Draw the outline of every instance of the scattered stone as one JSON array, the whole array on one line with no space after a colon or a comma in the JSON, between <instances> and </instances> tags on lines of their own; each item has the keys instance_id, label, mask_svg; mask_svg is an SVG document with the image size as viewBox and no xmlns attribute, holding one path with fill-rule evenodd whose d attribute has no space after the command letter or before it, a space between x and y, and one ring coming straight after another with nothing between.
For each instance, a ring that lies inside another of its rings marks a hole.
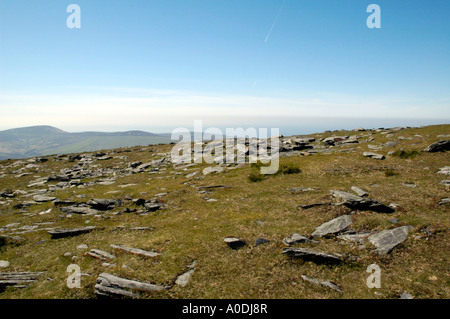
<instances>
[{"instance_id":1,"label":"scattered stone","mask_svg":"<svg viewBox=\"0 0 450 319\"><path fill-rule=\"evenodd\" d=\"M356 186L352 186L351 189L354 192L360 197L366 197L370 194L368 192L363 190L360 188Z\"/></svg>"},{"instance_id":2,"label":"scattered stone","mask_svg":"<svg viewBox=\"0 0 450 319\"><path fill-rule=\"evenodd\" d=\"M195 260L192 264L187 267L189 270L183 274L177 277L175 284L176 284L182 287L185 287L189 282L193 273L194 273L196 264L196 262Z\"/></svg>"},{"instance_id":3,"label":"scattered stone","mask_svg":"<svg viewBox=\"0 0 450 319\"><path fill-rule=\"evenodd\" d=\"M44 272L6 272L0 273L0 291L4 290L8 286L12 286L18 288L24 288L37 281L44 273Z\"/></svg>"},{"instance_id":4,"label":"scattered stone","mask_svg":"<svg viewBox=\"0 0 450 319\"><path fill-rule=\"evenodd\" d=\"M94 226L86 226L88 227L80 228L62 228L48 231L48 232L51 236L52 239L57 239L67 237L76 236L90 232L98 227Z\"/></svg>"},{"instance_id":5,"label":"scattered stone","mask_svg":"<svg viewBox=\"0 0 450 319\"><path fill-rule=\"evenodd\" d=\"M92 199L85 203L90 206L94 209L103 211L115 209L113 208L117 207L121 207L121 203L120 199L112 200L114 199Z\"/></svg>"},{"instance_id":6,"label":"scattered stone","mask_svg":"<svg viewBox=\"0 0 450 319\"><path fill-rule=\"evenodd\" d=\"M446 166L441 168L436 172L439 174L450 175L450 166Z\"/></svg>"},{"instance_id":7,"label":"scattered stone","mask_svg":"<svg viewBox=\"0 0 450 319\"><path fill-rule=\"evenodd\" d=\"M72 214L91 215L95 215L99 214L99 211L91 208L87 206L68 206L66 207L62 207L61 206L60 211L65 213L68 214Z\"/></svg>"},{"instance_id":8,"label":"scattered stone","mask_svg":"<svg viewBox=\"0 0 450 319\"><path fill-rule=\"evenodd\" d=\"M111 244L110 246L111 248L126 252L146 257L156 257L160 255L160 254L155 252L143 250L138 248L133 248L119 245L115 245Z\"/></svg>"},{"instance_id":9,"label":"scattered stone","mask_svg":"<svg viewBox=\"0 0 450 319\"><path fill-rule=\"evenodd\" d=\"M391 222L393 224L397 224L398 222L398 218L392 218L394 219L390 219L389 222Z\"/></svg>"},{"instance_id":10,"label":"scattered stone","mask_svg":"<svg viewBox=\"0 0 450 319\"><path fill-rule=\"evenodd\" d=\"M403 242L407 239L409 231L413 226L403 226L399 227L393 229L387 230L371 235L368 239L376 248L377 253L380 255L385 255L391 252L395 247Z\"/></svg>"},{"instance_id":11,"label":"scattered stone","mask_svg":"<svg viewBox=\"0 0 450 319\"><path fill-rule=\"evenodd\" d=\"M410 294L406 292L403 292L399 297L399 299L414 299L414 297Z\"/></svg>"},{"instance_id":12,"label":"scattered stone","mask_svg":"<svg viewBox=\"0 0 450 319\"><path fill-rule=\"evenodd\" d=\"M66 257L72 257L73 254L70 252L66 252L66 254L65 252L63 256Z\"/></svg>"},{"instance_id":13,"label":"scattered stone","mask_svg":"<svg viewBox=\"0 0 450 319\"><path fill-rule=\"evenodd\" d=\"M365 152L364 151L363 156L371 158L380 160L384 160L385 158L385 156L383 155L371 152Z\"/></svg>"},{"instance_id":14,"label":"scattered stone","mask_svg":"<svg viewBox=\"0 0 450 319\"><path fill-rule=\"evenodd\" d=\"M185 177L188 178L192 178L199 174L200 172L201 171L196 171L191 173L186 175Z\"/></svg>"},{"instance_id":15,"label":"scattered stone","mask_svg":"<svg viewBox=\"0 0 450 319\"><path fill-rule=\"evenodd\" d=\"M411 188L415 188L418 186L416 184L412 183L403 183L403 186Z\"/></svg>"},{"instance_id":16,"label":"scattered stone","mask_svg":"<svg viewBox=\"0 0 450 319\"><path fill-rule=\"evenodd\" d=\"M110 297L117 296L124 297L139 298L140 294L134 291L144 291L148 292L161 291L165 289L163 286L126 279L118 277L108 273L101 273L97 279L97 283L95 286L95 294L102 296Z\"/></svg>"},{"instance_id":17,"label":"scattered stone","mask_svg":"<svg viewBox=\"0 0 450 319\"><path fill-rule=\"evenodd\" d=\"M342 291L340 287L333 283L329 281L325 281L309 277L305 275L301 275L301 278L306 281L316 285L320 285L342 293Z\"/></svg>"},{"instance_id":18,"label":"scattered stone","mask_svg":"<svg viewBox=\"0 0 450 319\"><path fill-rule=\"evenodd\" d=\"M449 204L450 202L450 198L443 198L439 203L439 205Z\"/></svg>"},{"instance_id":19,"label":"scattered stone","mask_svg":"<svg viewBox=\"0 0 450 319\"><path fill-rule=\"evenodd\" d=\"M370 210L381 213L391 213L396 212L394 208L387 206L375 200L367 198L363 198L346 192L336 190L332 190L331 192L333 196L342 200L343 200L342 204L352 209L357 210Z\"/></svg>"},{"instance_id":20,"label":"scattered stone","mask_svg":"<svg viewBox=\"0 0 450 319\"><path fill-rule=\"evenodd\" d=\"M219 166L215 167L208 167L203 170L203 175L207 175L213 173L219 173L224 171L224 168Z\"/></svg>"},{"instance_id":21,"label":"scattered stone","mask_svg":"<svg viewBox=\"0 0 450 319\"><path fill-rule=\"evenodd\" d=\"M0 268L6 268L10 266L10 262L9 261L1 260L0 261Z\"/></svg>"},{"instance_id":22,"label":"scattered stone","mask_svg":"<svg viewBox=\"0 0 450 319\"><path fill-rule=\"evenodd\" d=\"M255 246L259 246L260 245L269 243L270 241L264 238L258 238L255 242Z\"/></svg>"},{"instance_id":23,"label":"scattered stone","mask_svg":"<svg viewBox=\"0 0 450 319\"><path fill-rule=\"evenodd\" d=\"M297 187L293 188L287 189L291 192L295 194L298 193L314 191L318 190L319 189L311 188L304 188Z\"/></svg>"},{"instance_id":24,"label":"scattered stone","mask_svg":"<svg viewBox=\"0 0 450 319\"><path fill-rule=\"evenodd\" d=\"M163 209L167 206L165 204L157 203L145 203L144 206L147 212L157 211L158 210Z\"/></svg>"},{"instance_id":25,"label":"scattered stone","mask_svg":"<svg viewBox=\"0 0 450 319\"><path fill-rule=\"evenodd\" d=\"M247 245L248 244L244 241L237 238L229 237L228 237L224 239L224 240L230 248L234 249L235 250L239 249Z\"/></svg>"},{"instance_id":26,"label":"scattered stone","mask_svg":"<svg viewBox=\"0 0 450 319\"><path fill-rule=\"evenodd\" d=\"M364 243L364 239L368 237L371 234L367 232L368 233L350 234L346 234L338 235L337 238L345 241L362 244Z\"/></svg>"},{"instance_id":27,"label":"scattered stone","mask_svg":"<svg viewBox=\"0 0 450 319\"><path fill-rule=\"evenodd\" d=\"M424 151L429 152L442 152L449 151L450 149L450 140L442 140L428 146Z\"/></svg>"},{"instance_id":28,"label":"scattered stone","mask_svg":"<svg viewBox=\"0 0 450 319\"><path fill-rule=\"evenodd\" d=\"M342 262L342 258L336 255L323 252L305 248L289 248L283 248L283 254L284 254L290 257L299 258L305 261L311 261L318 264L338 264Z\"/></svg>"},{"instance_id":29,"label":"scattered stone","mask_svg":"<svg viewBox=\"0 0 450 319\"><path fill-rule=\"evenodd\" d=\"M310 242L312 241L308 238L297 233L295 233L283 239L283 243L287 246L290 246L295 244L302 243Z\"/></svg>"},{"instance_id":30,"label":"scattered stone","mask_svg":"<svg viewBox=\"0 0 450 319\"><path fill-rule=\"evenodd\" d=\"M322 237L331 234L335 234L340 232L344 230L349 226L352 224L352 220L351 216L347 215L343 215L343 216L338 217L325 223L316 228L316 229L312 234L313 237Z\"/></svg>"},{"instance_id":31,"label":"scattered stone","mask_svg":"<svg viewBox=\"0 0 450 319\"><path fill-rule=\"evenodd\" d=\"M446 186L450 186L450 180L443 180L439 183Z\"/></svg>"},{"instance_id":32,"label":"scattered stone","mask_svg":"<svg viewBox=\"0 0 450 319\"><path fill-rule=\"evenodd\" d=\"M58 199L55 197L40 195L35 195L34 197L33 195L33 200L37 202L47 202L52 201Z\"/></svg>"},{"instance_id":33,"label":"scattered stone","mask_svg":"<svg viewBox=\"0 0 450 319\"><path fill-rule=\"evenodd\" d=\"M93 257L104 261L111 260L116 258L115 256L107 252L101 250L95 249L91 249L87 254Z\"/></svg>"},{"instance_id":34,"label":"scattered stone","mask_svg":"<svg viewBox=\"0 0 450 319\"><path fill-rule=\"evenodd\" d=\"M77 249L80 250L88 249L88 245L86 244L81 244L77 246Z\"/></svg>"}]
</instances>

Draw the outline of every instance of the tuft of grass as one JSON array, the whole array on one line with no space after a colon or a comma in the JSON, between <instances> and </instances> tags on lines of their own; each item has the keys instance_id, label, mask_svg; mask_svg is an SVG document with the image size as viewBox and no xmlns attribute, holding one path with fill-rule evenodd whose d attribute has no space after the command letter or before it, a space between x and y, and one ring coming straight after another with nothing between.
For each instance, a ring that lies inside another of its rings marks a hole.
<instances>
[{"instance_id":1,"label":"tuft of grass","mask_svg":"<svg viewBox=\"0 0 450 319\"><path fill-rule=\"evenodd\" d=\"M248 177L248 179L252 182L259 182L265 179L265 175L261 174L262 173L258 170L253 170Z\"/></svg>"},{"instance_id":2,"label":"tuft of grass","mask_svg":"<svg viewBox=\"0 0 450 319\"><path fill-rule=\"evenodd\" d=\"M396 171L391 169L389 169L385 171L385 175L386 177L390 177L399 175L400 174Z\"/></svg>"},{"instance_id":3,"label":"tuft of grass","mask_svg":"<svg viewBox=\"0 0 450 319\"><path fill-rule=\"evenodd\" d=\"M419 153L418 151L412 150L411 151L405 150L396 150L392 155L403 159L407 159L416 157Z\"/></svg>"},{"instance_id":4,"label":"tuft of grass","mask_svg":"<svg viewBox=\"0 0 450 319\"><path fill-rule=\"evenodd\" d=\"M278 174L297 174L302 172L302 170L297 166L294 164L290 163L288 164L281 164L278 171Z\"/></svg>"}]
</instances>

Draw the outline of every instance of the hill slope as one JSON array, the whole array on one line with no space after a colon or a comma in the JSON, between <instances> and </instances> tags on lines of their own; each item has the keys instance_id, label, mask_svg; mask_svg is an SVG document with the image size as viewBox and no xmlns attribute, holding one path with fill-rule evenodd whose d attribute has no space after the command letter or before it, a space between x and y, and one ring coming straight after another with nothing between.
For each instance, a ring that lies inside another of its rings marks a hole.
<instances>
[{"instance_id":1,"label":"hill slope","mask_svg":"<svg viewBox=\"0 0 450 319\"><path fill-rule=\"evenodd\" d=\"M164 143L170 143L170 136L167 134L155 134L142 131L112 132L113 133L97 132L90 132L70 133L51 126L34 126L0 131L0 160L11 158L16 159L54 154L71 153L126 147Z\"/></svg>"},{"instance_id":2,"label":"hill slope","mask_svg":"<svg viewBox=\"0 0 450 319\"><path fill-rule=\"evenodd\" d=\"M0 299L55 298L89 299L100 297L99 279L114 276L167 288L144 293L129 286L117 292L123 296L124 292L140 298L211 299L222 298L275 299L332 298L397 298L405 292L416 298L449 298L450 201L449 197L450 171L449 151L435 152L424 151L430 144L450 138L450 124L419 128L366 130L329 132L303 137L285 137L281 139L280 173L263 177L257 175L259 165L225 163L221 164L175 164L170 157L172 145L159 145L107 151L107 157L87 152L78 156L49 156L40 159L0 161L0 261L4 261L0 273ZM68 289L68 266L77 264L83 274L79 289ZM381 268L380 288L368 288L368 267L375 264ZM239 249L232 249L227 237L235 237L248 243ZM15 283L24 271L39 275L35 280ZM300 253L311 251L323 253L315 258ZM382 159L364 156L376 152ZM179 275L189 282L180 285Z\"/></svg>"}]
</instances>

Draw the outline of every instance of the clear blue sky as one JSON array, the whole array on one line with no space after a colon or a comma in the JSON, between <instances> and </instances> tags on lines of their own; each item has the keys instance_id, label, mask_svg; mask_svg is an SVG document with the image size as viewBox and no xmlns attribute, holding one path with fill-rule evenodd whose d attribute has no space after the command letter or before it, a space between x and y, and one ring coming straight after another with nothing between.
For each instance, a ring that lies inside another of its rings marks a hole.
<instances>
[{"instance_id":1,"label":"clear blue sky","mask_svg":"<svg viewBox=\"0 0 450 319\"><path fill-rule=\"evenodd\" d=\"M0 0L0 129L31 125L50 124L69 131L143 129L150 131L166 131L177 126L191 127L195 118L217 126L236 123L246 126L310 126L311 130L342 125L358 128L359 122L375 127L388 124L408 125L450 122L450 0L371 1L353 0L132 0L125 1L78 0ZM70 29L66 27L67 7L72 2L81 7L81 29ZM381 29L368 29L366 7L373 2L381 7Z\"/></svg>"}]
</instances>

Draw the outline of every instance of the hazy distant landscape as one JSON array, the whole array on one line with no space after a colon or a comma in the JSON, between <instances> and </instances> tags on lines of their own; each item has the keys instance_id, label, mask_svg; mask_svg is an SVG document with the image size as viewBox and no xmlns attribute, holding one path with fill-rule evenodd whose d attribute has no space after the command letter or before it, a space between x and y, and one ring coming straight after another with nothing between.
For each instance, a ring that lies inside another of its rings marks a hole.
<instances>
[{"instance_id":1,"label":"hazy distant landscape","mask_svg":"<svg viewBox=\"0 0 450 319\"><path fill-rule=\"evenodd\" d=\"M155 134L142 131L132 131L107 133L101 132L88 132L70 133L51 126L33 126L29 127L0 131L0 160L9 159L17 159L38 156L57 154L84 152L107 149L164 143L169 143L171 139L170 134Z\"/></svg>"}]
</instances>

